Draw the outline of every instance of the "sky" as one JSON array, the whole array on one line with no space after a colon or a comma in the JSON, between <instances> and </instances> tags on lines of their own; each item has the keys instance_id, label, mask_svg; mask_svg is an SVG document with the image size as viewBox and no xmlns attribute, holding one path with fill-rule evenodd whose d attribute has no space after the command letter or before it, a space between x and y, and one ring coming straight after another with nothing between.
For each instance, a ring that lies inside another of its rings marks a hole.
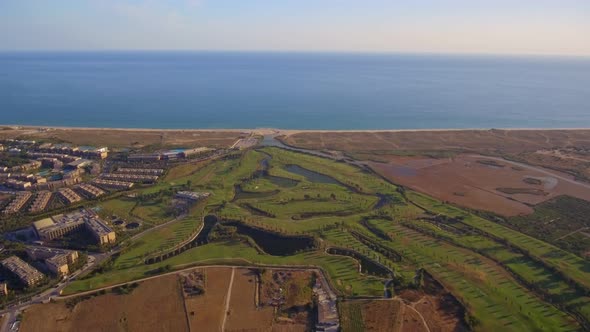
<instances>
[{"instance_id":1,"label":"sky","mask_svg":"<svg viewBox=\"0 0 590 332\"><path fill-rule=\"evenodd\" d=\"M0 50L211 50L262 51L363 52L525 54L546 54L590 56L590 0L314 0L36 0L0 0Z\"/></svg>"}]
</instances>

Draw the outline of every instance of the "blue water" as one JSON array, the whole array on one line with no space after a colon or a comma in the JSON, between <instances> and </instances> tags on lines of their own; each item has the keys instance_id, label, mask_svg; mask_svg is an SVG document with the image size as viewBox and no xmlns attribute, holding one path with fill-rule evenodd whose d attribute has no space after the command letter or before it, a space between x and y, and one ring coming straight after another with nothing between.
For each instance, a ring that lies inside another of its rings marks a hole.
<instances>
[{"instance_id":1,"label":"blue water","mask_svg":"<svg viewBox=\"0 0 590 332\"><path fill-rule=\"evenodd\" d=\"M105 52L97 53L0 53L0 123L65 126L159 128L248 128L351 129L565 127L590 127L590 59L575 58L454 56L254 53L236 53Z\"/></svg>"}]
</instances>

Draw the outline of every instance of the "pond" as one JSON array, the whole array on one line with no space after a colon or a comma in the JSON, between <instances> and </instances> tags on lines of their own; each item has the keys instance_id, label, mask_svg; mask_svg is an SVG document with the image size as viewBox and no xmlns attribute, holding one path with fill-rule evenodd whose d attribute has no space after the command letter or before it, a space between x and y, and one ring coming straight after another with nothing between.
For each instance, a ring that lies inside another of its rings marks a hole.
<instances>
[{"instance_id":1,"label":"pond","mask_svg":"<svg viewBox=\"0 0 590 332\"><path fill-rule=\"evenodd\" d=\"M208 243L208 238L211 231L215 225L218 221L217 217L213 215L207 215L204 219L204 224L202 229L194 241L197 245L200 245Z\"/></svg>"},{"instance_id":2,"label":"pond","mask_svg":"<svg viewBox=\"0 0 590 332\"><path fill-rule=\"evenodd\" d=\"M250 226L239 222L231 221L223 222L223 225L236 227L238 233L248 236L266 253L275 256L284 256L293 255L300 251L309 249L314 247L315 245L313 237L305 236L286 236Z\"/></svg>"},{"instance_id":3,"label":"pond","mask_svg":"<svg viewBox=\"0 0 590 332\"><path fill-rule=\"evenodd\" d=\"M309 181L313 183L318 183L331 184L342 185L342 183L331 177L302 167L298 165L293 164L285 165L285 169L290 172L305 177Z\"/></svg>"},{"instance_id":4,"label":"pond","mask_svg":"<svg viewBox=\"0 0 590 332\"><path fill-rule=\"evenodd\" d=\"M139 227L141 225L137 222L133 222L128 224L124 227L126 228L129 229L135 229Z\"/></svg>"},{"instance_id":5,"label":"pond","mask_svg":"<svg viewBox=\"0 0 590 332\"><path fill-rule=\"evenodd\" d=\"M267 175L265 175L264 178L268 179L270 182L280 187L285 188L291 188L296 186L300 182L299 181L292 179L282 177Z\"/></svg>"},{"instance_id":6,"label":"pond","mask_svg":"<svg viewBox=\"0 0 590 332\"><path fill-rule=\"evenodd\" d=\"M270 167L270 162L273 157L269 156L260 161L261 170L256 173L255 177L263 178L268 180L274 184L280 187L287 188L291 188L296 186L299 182L299 181L292 179L281 177L269 175L268 171Z\"/></svg>"}]
</instances>

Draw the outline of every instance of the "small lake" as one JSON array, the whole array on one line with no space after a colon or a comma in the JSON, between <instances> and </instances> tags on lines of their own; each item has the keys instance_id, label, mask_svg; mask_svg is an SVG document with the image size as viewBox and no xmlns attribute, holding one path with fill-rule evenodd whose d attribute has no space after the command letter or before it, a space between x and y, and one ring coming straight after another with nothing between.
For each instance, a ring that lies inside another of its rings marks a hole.
<instances>
[{"instance_id":1,"label":"small lake","mask_svg":"<svg viewBox=\"0 0 590 332\"><path fill-rule=\"evenodd\" d=\"M296 186L300 182L299 181L287 178L275 176L267 175L263 177L268 180L272 183L280 187L285 188L291 188Z\"/></svg>"},{"instance_id":2,"label":"small lake","mask_svg":"<svg viewBox=\"0 0 590 332\"><path fill-rule=\"evenodd\" d=\"M313 237L303 236L298 237L294 236L286 236L249 226L239 222L231 221L229 222L224 222L223 225L236 227L238 233L246 235L253 239L261 249L268 254L275 256L283 256L294 255L299 251L309 249L315 246Z\"/></svg>"},{"instance_id":3,"label":"small lake","mask_svg":"<svg viewBox=\"0 0 590 332\"><path fill-rule=\"evenodd\" d=\"M318 183L331 184L342 185L342 183L331 177L302 167L298 165L293 164L285 165L285 169L290 172L304 177L309 181L313 183Z\"/></svg>"},{"instance_id":4,"label":"small lake","mask_svg":"<svg viewBox=\"0 0 590 332\"><path fill-rule=\"evenodd\" d=\"M197 245L200 245L208 243L208 238L211 231L215 225L218 221L217 217L213 215L207 215L204 219L204 224L202 229L194 241Z\"/></svg>"}]
</instances>

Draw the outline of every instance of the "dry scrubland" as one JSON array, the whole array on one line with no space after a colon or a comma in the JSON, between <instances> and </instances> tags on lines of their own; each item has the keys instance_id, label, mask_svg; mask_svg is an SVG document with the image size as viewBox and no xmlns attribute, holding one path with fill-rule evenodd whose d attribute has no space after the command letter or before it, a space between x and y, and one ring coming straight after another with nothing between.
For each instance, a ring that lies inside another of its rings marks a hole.
<instances>
[{"instance_id":1,"label":"dry scrubland","mask_svg":"<svg viewBox=\"0 0 590 332\"><path fill-rule=\"evenodd\" d=\"M199 130L172 130L116 129L80 128L52 128L47 130L36 128L24 128L18 129L0 130L0 139L11 138L41 140L47 140L70 143L77 145L105 146L114 147L130 147L139 148L149 146L204 146L224 148L233 144L241 135L241 131L231 131L217 130L213 131Z\"/></svg>"},{"instance_id":2,"label":"dry scrubland","mask_svg":"<svg viewBox=\"0 0 590 332\"><path fill-rule=\"evenodd\" d=\"M417 151L438 151L459 150L486 153L498 152L515 153L560 147L590 147L590 130L453 130L431 131L375 131L353 132L300 132L290 135L283 139L286 143L304 148L340 150L345 151L375 151L394 150Z\"/></svg>"},{"instance_id":3,"label":"dry scrubland","mask_svg":"<svg viewBox=\"0 0 590 332\"><path fill-rule=\"evenodd\" d=\"M446 130L442 131L406 131L362 132L297 132L282 139L287 144L303 148L345 151L352 156L360 159L380 161L381 155L390 153L425 155L423 154L439 155L451 152L463 152L502 156L532 164L561 170L582 178L590 179L590 130Z\"/></svg>"},{"instance_id":4,"label":"dry scrubland","mask_svg":"<svg viewBox=\"0 0 590 332\"><path fill-rule=\"evenodd\" d=\"M189 331L184 308L182 292L176 276L167 276L147 281L141 284L128 295L108 294L94 297L80 302L70 309L65 302L60 302L43 305L35 305L26 310L20 331L25 332L58 331L154 331Z\"/></svg>"}]
</instances>

